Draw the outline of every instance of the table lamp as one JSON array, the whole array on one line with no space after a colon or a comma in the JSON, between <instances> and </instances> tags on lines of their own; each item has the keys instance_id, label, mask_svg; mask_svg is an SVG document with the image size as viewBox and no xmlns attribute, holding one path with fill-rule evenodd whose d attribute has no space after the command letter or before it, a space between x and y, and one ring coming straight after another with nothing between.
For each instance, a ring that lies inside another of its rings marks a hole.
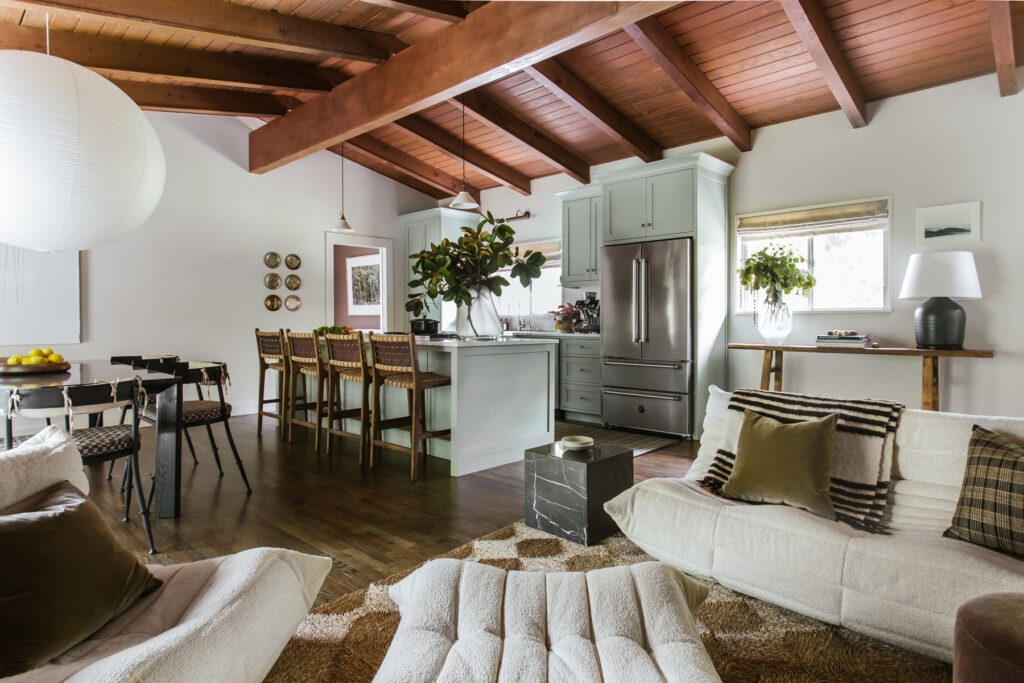
<instances>
[{"instance_id":1,"label":"table lamp","mask_svg":"<svg viewBox=\"0 0 1024 683\"><path fill-rule=\"evenodd\" d=\"M915 333L917 347L931 349L961 349L963 345L966 317L964 309L951 298L980 299L982 295L973 253L964 251L913 253L909 259L899 299L927 299L915 311Z\"/></svg>"}]
</instances>

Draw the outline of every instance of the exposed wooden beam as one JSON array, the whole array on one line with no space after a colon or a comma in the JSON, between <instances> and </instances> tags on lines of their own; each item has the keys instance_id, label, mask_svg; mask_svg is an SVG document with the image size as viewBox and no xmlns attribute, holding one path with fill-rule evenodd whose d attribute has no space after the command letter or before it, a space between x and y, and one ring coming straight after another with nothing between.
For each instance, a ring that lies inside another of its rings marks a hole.
<instances>
[{"instance_id":1,"label":"exposed wooden beam","mask_svg":"<svg viewBox=\"0 0 1024 683\"><path fill-rule=\"evenodd\" d=\"M833 94L841 109L854 127L862 127L868 124L864 96L816 0L779 0L797 34L815 62L819 71Z\"/></svg>"},{"instance_id":2,"label":"exposed wooden beam","mask_svg":"<svg viewBox=\"0 0 1024 683\"><path fill-rule=\"evenodd\" d=\"M707 118L742 151L748 151L752 148L750 127L701 70L676 42L656 17L649 17L625 28L626 32L677 85Z\"/></svg>"},{"instance_id":3,"label":"exposed wooden beam","mask_svg":"<svg viewBox=\"0 0 1024 683\"><path fill-rule=\"evenodd\" d=\"M173 79L176 84L217 87L230 86L263 91L286 90L310 93L324 93L345 78L341 72L313 67L301 70L281 61L234 54L189 50L86 35L50 31L51 54L74 62L109 77L141 76L146 78ZM45 31L11 24L0 24L0 49L46 52Z\"/></svg>"},{"instance_id":4,"label":"exposed wooden beam","mask_svg":"<svg viewBox=\"0 0 1024 683\"><path fill-rule=\"evenodd\" d=\"M374 69L369 69L276 121L250 133L250 171L262 173L315 151L368 132L490 82L566 50L620 29L625 25L673 6L672 2L531 2L527 12L520 3L492 2L469 14L465 20L433 33Z\"/></svg>"},{"instance_id":5,"label":"exposed wooden beam","mask_svg":"<svg viewBox=\"0 0 1024 683\"><path fill-rule=\"evenodd\" d=\"M385 61L404 44L388 34L362 30L218 0L59 0L0 0L0 5L77 16L135 28L163 28L186 34L287 51L329 55L376 63Z\"/></svg>"},{"instance_id":6,"label":"exposed wooden beam","mask_svg":"<svg viewBox=\"0 0 1024 683\"><path fill-rule=\"evenodd\" d=\"M283 116L288 108L273 95L232 90L179 86L132 81L114 80L115 84L124 91L144 110L165 111L187 113L261 117L265 118Z\"/></svg>"},{"instance_id":7,"label":"exposed wooden beam","mask_svg":"<svg viewBox=\"0 0 1024 683\"><path fill-rule=\"evenodd\" d=\"M348 140L346 144L359 150L364 154L389 167L445 192L447 196L455 195L464 188L461 180L430 165L417 158L370 135L365 134ZM480 199L479 189L467 184L466 188L478 203Z\"/></svg>"},{"instance_id":8,"label":"exposed wooden beam","mask_svg":"<svg viewBox=\"0 0 1024 683\"><path fill-rule=\"evenodd\" d=\"M498 182L524 195L531 195L531 183L530 178L472 146L465 145L465 161L467 165ZM410 116L394 122L395 125L426 143L431 145L451 158L461 161L463 150L462 140L442 128L418 116Z\"/></svg>"},{"instance_id":9,"label":"exposed wooden beam","mask_svg":"<svg viewBox=\"0 0 1024 683\"><path fill-rule=\"evenodd\" d=\"M1001 96L1008 96L1018 93L1014 44L1014 33L1010 3L1005 0L989 0L987 3L997 77Z\"/></svg>"},{"instance_id":10,"label":"exposed wooden beam","mask_svg":"<svg viewBox=\"0 0 1024 683\"><path fill-rule=\"evenodd\" d=\"M555 59L551 59L528 67L524 71L565 102L577 112L633 154L648 162L662 158L663 148L653 139L613 107Z\"/></svg>"},{"instance_id":11,"label":"exposed wooden beam","mask_svg":"<svg viewBox=\"0 0 1024 683\"><path fill-rule=\"evenodd\" d=\"M408 187L435 199L440 200L449 196L446 192L438 189L400 171L388 166L352 147L346 146L345 153L343 158ZM340 146L329 148L330 152L341 156Z\"/></svg>"},{"instance_id":12,"label":"exposed wooden beam","mask_svg":"<svg viewBox=\"0 0 1024 683\"><path fill-rule=\"evenodd\" d=\"M419 15L451 22L460 21L465 18L468 13L465 6L462 2L446 0L361 0L366 3Z\"/></svg>"},{"instance_id":13,"label":"exposed wooden beam","mask_svg":"<svg viewBox=\"0 0 1024 683\"><path fill-rule=\"evenodd\" d=\"M479 91L473 91L462 94L459 99L469 113L481 122L513 139L541 158L582 183L586 184L590 183L590 168L588 163L532 125L516 116ZM460 102L452 100L453 106L460 106Z\"/></svg>"}]
</instances>

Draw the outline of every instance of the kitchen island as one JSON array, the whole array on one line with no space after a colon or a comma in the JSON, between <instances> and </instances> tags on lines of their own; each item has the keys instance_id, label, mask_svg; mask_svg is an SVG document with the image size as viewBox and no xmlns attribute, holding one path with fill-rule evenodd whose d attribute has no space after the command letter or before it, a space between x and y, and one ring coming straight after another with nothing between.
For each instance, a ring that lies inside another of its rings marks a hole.
<instances>
[{"instance_id":1,"label":"kitchen island","mask_svg":"<svg viewBox=\"0 0 1024 683\"><path fill-rule=\"evenodd\" d=\"M451 385L426 391L427 429L452 428L450 439L431 439L426 443L429 455L450 460L450 475L458 476L521 460L526 449L554 441L555 408L557 404L558 340L503 338L497 341L417 341L421 370L451 376ZM382 407L384 419L408 415L407 391L385 386ZM349 381L343 384L345 407L358 407L359 387ZM409 443L408 431L388 430L384 432L385 440L405 445ZM350 422L345 428L358 432L358 423Z\"/></svg>"}]
</instances>

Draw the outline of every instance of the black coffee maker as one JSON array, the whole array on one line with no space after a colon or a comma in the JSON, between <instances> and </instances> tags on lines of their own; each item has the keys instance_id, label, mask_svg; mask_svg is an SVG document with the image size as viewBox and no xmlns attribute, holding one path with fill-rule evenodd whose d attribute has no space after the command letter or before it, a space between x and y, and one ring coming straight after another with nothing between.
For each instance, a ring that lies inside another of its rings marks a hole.
<instances>
[{"instance_id":1,"label":"black coffee maker","mask_svg":"<svg viewBox=\"0 0 1024 683\"><path fill-rule=\"evenodd\" d=\"M583 326L579 331L585 333L595 333L600 332L600 305L595 292L587 292L584 299L576 302L575 306L580 311L583 318Z\"/></svg>"}]
</instances>

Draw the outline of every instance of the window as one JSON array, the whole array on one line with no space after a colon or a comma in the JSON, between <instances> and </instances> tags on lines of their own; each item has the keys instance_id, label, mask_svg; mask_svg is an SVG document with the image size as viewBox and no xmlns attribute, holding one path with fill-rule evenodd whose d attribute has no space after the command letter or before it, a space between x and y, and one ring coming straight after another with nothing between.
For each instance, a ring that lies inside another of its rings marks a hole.
<instances>
[{"instance_id":1,"label":"window","mask_svg":"<svg viewBox=\"0 0 1024 683\"><path fill-rule=\"evenodd\" d=\"M785 300L793 311L881 311L888 310L887 271L887 247L890 216L890 199L883 198L739 216L737 222L739 267L748 256L770 245L786 247L805 259L804 265L818 281L808 297L794 293L786 296ZM755 309L752 295L739 286L739 312L751 312Z\"/></svg>"},{"instance_id":2,"label":"window","mask_svg":"<svg viewBox=\"0 0 1024 683\"><path fill-rule=\"evenodd\" d=\"M523 253L527 249L544 252L547 259L541 270L541 276L533 280L529 287L524 288L518 280L510 277L509 273L510 269L504 269L499 273L511 282L503 291L497 302L499 316L517 319L521 316L542 315L554 309L562 302L561 281L560 239L539 241L518 242L514 245Z\"/></svg>"}]
</instances>

